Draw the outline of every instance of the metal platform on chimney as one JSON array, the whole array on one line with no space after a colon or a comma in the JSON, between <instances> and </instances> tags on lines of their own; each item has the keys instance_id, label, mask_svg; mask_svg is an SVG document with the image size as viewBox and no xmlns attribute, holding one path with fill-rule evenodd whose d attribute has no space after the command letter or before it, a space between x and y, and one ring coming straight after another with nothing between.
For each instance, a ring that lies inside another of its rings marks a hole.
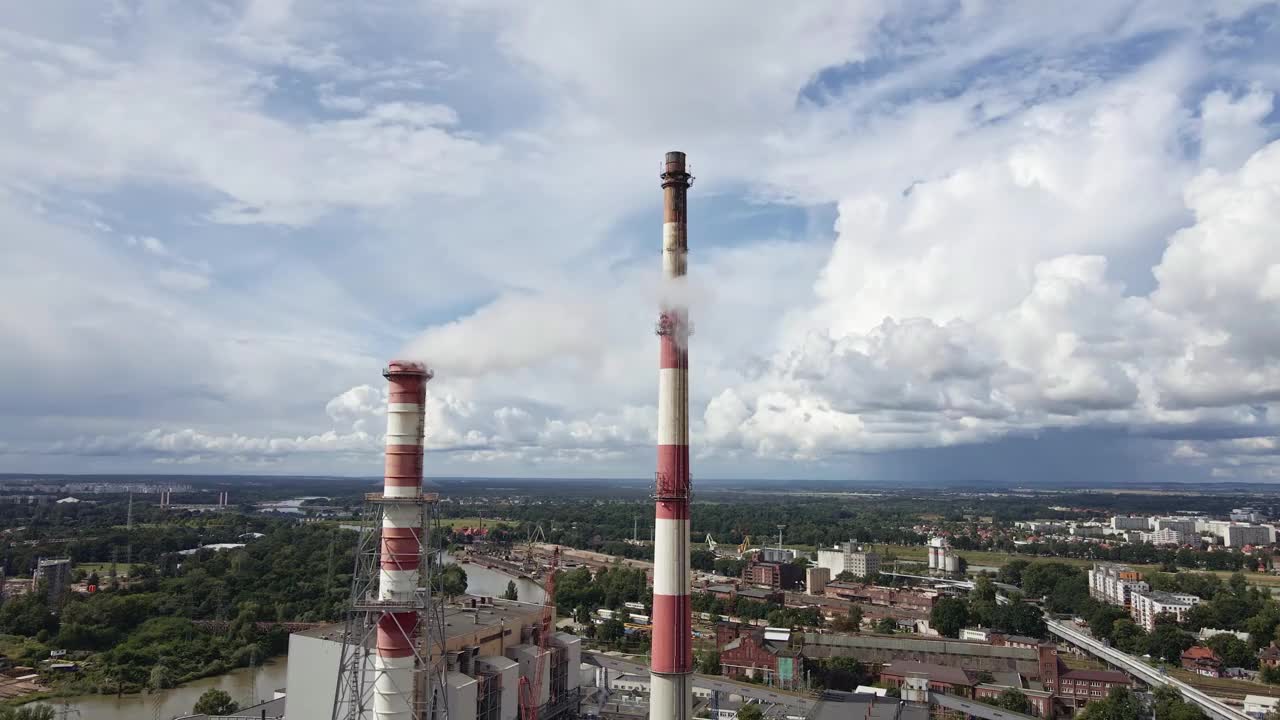
<instances>
[{"instance_id":1,"label":"metal platform on chimney","mask_svg":"<svg viewBox=\"0 0 1280 720\"><path fill-rule=\"evenodd\" d=\"M387 497L380 493L366 493L365 498L366 502L374 504L391 505L420 505L437 504L439 501L439 493L428 493L417 496L405 497Z\"/></svg>"}]
</instances>

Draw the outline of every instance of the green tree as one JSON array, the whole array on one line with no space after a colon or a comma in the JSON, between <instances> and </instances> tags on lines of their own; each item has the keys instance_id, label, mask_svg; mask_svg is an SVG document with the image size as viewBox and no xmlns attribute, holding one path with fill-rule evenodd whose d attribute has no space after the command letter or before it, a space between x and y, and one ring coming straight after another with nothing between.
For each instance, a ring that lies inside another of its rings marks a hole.
<instances>
[{"instance_id":1,"label":"green tree","mask_svg":"<svg viewBox=\"0 0 1280 720\"><path fill-rule=\"evenodd\" d=\"M875 632L882 634L893 634L897 631L898 627L897 621L890 617L885 617L878 620L874 626Z\"/></svg>"},{"instance_id":2,"label":"green tree","mask_svg":"<svg viewBox=\"0 0 1280 720\"><path fill-rule=\"evenodd\" d=\"M1125 687L1113 687L1106 699L1092 702L1086 706L1084 711L1077 716L1077 720L1133 720L1141 715L1141 704L1136 696Z\"/></svg>"},{"instance_id":3,"label":"green tree","mask_svg":"<svg viewBox=\"0 0 1280 720\"><path fill-rule=\"evenodd\" d=\"M1152 693L1154 720L1206 720L1205 714L1197 707L1184 701L1179 692L1170 686L1161 686L1154 689Z\"/></svg>"},{"instance_id":4,"label":"green tree","mask_svg":"<svg viewBox=\"0 0 1280 720\"><path fill-rule=\"evenodd\" d=\"M220 689L212 688L203 693L197 701L193 709L193 714L218 715L227 715L240 709L237 703L233 701L228 693Z\"/></svg>"},{"instance_id":5,"label":"green tree","mask_svg":"<svg viewBox=\"0 0 1280 720\"><path fill-rule=\"evenodd\" d=\"M990 701L990 704L1000 708L1014 712L1026 714L1030 714L1032 710L1031 703L1025 694L1020 690L1016 688L1008 688L995 698Z\"/></svg>"},{"instance_id":6,"label":"green tree","mask_svg":"<svg viewBox=\"0 0 1280 720\"><path fill-rule=\"evenodd\" d=\"M1225 633L1212 635L1206 643L1222 660L1226 667L1256 667L1257 659L1255 654L1250 650L1249 645L1234 635Z\"/></svg>"},{"instance_id":7,"label":"green tree","mask_svg":"<svg viewBox=\"0 0 1280 720\"><path fill-rule=\"evenodd\" d=\"M720 662L720 653L717 651L707 651L698 653L696 661L698 672L708 675L719 675L721 671Z\"/></svg>"},{"instance_id":8,"label":"green tree","mask_svg":"<svg viewBox=\"0 0 1280 720\"><path fill-rule=\"evenodd\" d=\"M1157 624L1148 641L1148 651L1152 656L1161 658L1171 663L1179 663L1182 652L1194 644L1193 638L1174 624L1161 623Z\"/></svg>"},{"instance_id":9,"label":"green tree","mask_svg":"<svg viewBox=\"0 0 1280 720\"><path fill-rule=\"evenodd\" d=\"M861 607L856 604L851 604L846 615L842 617L837 617L833 622L833 629L840 632L856 632L860 629L863 618L863 612Z\"/></svg>"},{"instance_id":10,"label":"green tree","mask_svg":"<svg viewBox=\"0 0 1280 720\"><path fill-rule=\"evenodd\" d=\"M763 720L764 716L759 704L749 704L743 706L738 710L737 715L738 720Z\"/></svg>"},{"instance_id":11,"label":"green tree","mask_svg":"<svg viewBox=\"0 0 1280 720\"><path fill-rule=\"evenodd\" d=\"M943 597L937 600L932 609L930 616L930 623L935 630L945 637L956 638L960 632L968 623L968 606L965 601L958 598Z\"/></svg>"},{"instance_id":12,"label":"green tree","mask_svg":"<svg viewBox=\"0 0 1280 720\"><path fill-rule=\"evenodd\" d=\"M518 599L518 589L514 581L515 580L510 580L507 585L505 592L501 595L503 599L514 601Z\"/></svg>"},{"instance_id":13,"label":"green tree","mask_svg":"<svg viewBox=\"0 0 1280 720\"><path fill-rule=\"evenodd\" d=\"M455 564L451 564L444 567L439 575L440 591L449 598L452 598L466 593L467 585L467 576L465 571L459 566Z\"/></svg>"},{"instance_id":14,"label":"green tree","mask_svg":"<svg viewBox=\"0 0 1280 720\"><path fill-rule=\"evenodd\" d=\"M625 633L625 627L624 623L616 619L607 619L598 627L597 636L601 641L610 643L621 639Z\"/></svg>"}]
</instances>

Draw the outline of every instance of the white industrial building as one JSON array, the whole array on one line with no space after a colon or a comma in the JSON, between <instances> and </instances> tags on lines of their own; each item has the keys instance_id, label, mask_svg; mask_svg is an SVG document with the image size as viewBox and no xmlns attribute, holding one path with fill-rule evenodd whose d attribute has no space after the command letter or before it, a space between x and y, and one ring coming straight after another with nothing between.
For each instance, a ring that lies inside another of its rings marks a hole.
<instances>
[{"instance_id":1,"label":"white industrial building","mask_svg":"<svg viewBox=\"0 0 1280 720\"><path fill-rule=\"evenodd\" d=\"M856 543L851 540L836 546L832 550L820 549L817 553L817 566L828 570L834 578L844 571L859 577L865 577L877 574L880 569L880 556L872 552L864 552Z\"/></svg>"},{"instance_id":2,"label":"white industrial building","mask_svg":"<svg viewBox=\"0 0 1280 720\"><path fill-rule=\"evenodd\" d=\"M928 555L928 569L944 572L959 573L959 558L950 547L949 542L945 537L934 537L929 541L927 549Z\"/></svg>"},{"instance_id":3,"label":"white industrial building","mask_svg":"<svg viewBox=\"0 0 1280 720\"><path fill-rule=\"evenodd\" d=\"M548 720L576 710L580 683L581 648L579 636L558 632L550 634L545 652L535 641L543 606L491 598L465 598L466 606L449 606L444 611L445 638L443 687L450 720L516 720L519 714L518 687L522 677L533 683L539 658L544 662L540 683L534 688L541 709L540 717ZM311 720L331 718L345 626L335 623L290 635L285 708L285 720Z\"/></svg>"}]
</instances>

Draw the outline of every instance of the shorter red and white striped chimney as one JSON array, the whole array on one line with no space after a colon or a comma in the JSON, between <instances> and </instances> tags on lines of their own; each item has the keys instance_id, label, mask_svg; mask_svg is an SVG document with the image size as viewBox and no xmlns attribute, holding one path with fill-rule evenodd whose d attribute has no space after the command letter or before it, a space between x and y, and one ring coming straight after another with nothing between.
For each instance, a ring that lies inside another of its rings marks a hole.
<instances>
[{"instance_id":1,"label":"shorter red and white striped chimney","mask_svg":"<svg viewBox=\"0 0 1280 720\"><path fill-rule=\"evenodd\" d=\"M422 490L425 390L433 372L420 363L393 360L383 372L389 383L383 498L421 498ZM412 720L415 660L414 649L418 631L418 613L412 609L384 612L378 623L374 692L374 720ZM414 503L398 504L391 502L384 505L380 560L379 601L412 604L419 582L419 568L421 559L420 530L422 523L422 505Z\"/></svg>"}]
</instances>

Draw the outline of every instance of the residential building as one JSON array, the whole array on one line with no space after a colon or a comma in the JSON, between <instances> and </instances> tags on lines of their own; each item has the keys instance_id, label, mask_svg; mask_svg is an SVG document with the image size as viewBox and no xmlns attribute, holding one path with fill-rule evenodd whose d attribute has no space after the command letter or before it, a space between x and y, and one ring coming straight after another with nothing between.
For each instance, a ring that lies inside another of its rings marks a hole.
<instances>
[{"instance_id":1,"label":"residential building","mask_svg":"<svg viewBox=\"0 0 1280 720\"><path fill-rule=\"evenodd\" d=\"M1189 610L1200 602L1200 598L1194 595L1156 591L1137 592L1133 595L1130 613L1136 623L1149 632L1154 630L1156 617L1166 613L1172 615L1181 623Z\"/></svg>"},{"instance_id":2,"label":"residential building","mask_svg":"<svg viewBox=\"0 0 1280 720\"><path fill-rule=\"evenodd\" d=\"M1105 530L1101 525L1095 524L1072 524L1069 532L1072 537L1101 537L1105 535Z\"/></svg>"},{"instance_id":3,"label":"residential building","mask_svg":"<svg viewBox=\"0 0 1280 720\"><path fill-rule=\"evenodd\" d=\"M1182 545L1187 544L1193 541L1198 537L1193 533L1187 533L1171 528L1166 528L1157 531L1141 533L1141 541L1156 545Z\"/></svg>"},{"instance_id":4,"label":"residential building","mask_svg":"<svg viewBox=\"0 0 1280 720\"><path fill-rule=\"evenodd\" d=\"M1268 647L1261 649L1258 653L1258 659L1261 667L1275 668L1280 667L1280 647L1277 646L1275 641L1271 641Z\"/></svg>"},{"instance_id":5,"label":"residential building","mask_svg":"<svg viewBox=\"0 0 1280 720\"><path fill-rule=\"evenodd\" d=\"M1159 517L1154 519L1153 524L1155 530L1173 529L1183 533L1194 534L1197 532L1198 522L1203 522L1195 518L1179 517Z\"/></svg>"},{"instance_id":6,"label":"residential building","mask_svg":"<svg viewBox=\"0 0 1280 720\"><path fill-rule=\"evenodd\" d=\"M1181 665L1183 669L1207 677L1221 677L1223 664L1222 660L1211 648L1197 645L1189 648L1181 653Z\"/></svg>"},{"instance_id":7,"label":"residential building","mask_svg":"<svg viewBox=\"0 0 1280 720\"><path fill-rule=\"evenodd\" d=\"M1126 566L1097 563L1088 572L1088 576L1090 596L1097 600L1130 609L1134 593L1149 591L1149 585L1143 580L1138 572Z\"/></svg>"},{"instance_id":8,"label":"residential building","mask_svg":"<svg viewBox=\"0 0 1280 720\"><path fill-rule=\"evenodd\" d=\"M1262 514L1252 507L1241 508L1233 509L1229 516L1232 521L1255 523L1261 522L1264 518Z\"/></svg>"},{"instance_id":9,"label":"residential building","mask_svg":"<svg viewBox=\"0 0 1280 720\"><path fill-rule=\"evenodd\" d=\"M1269 545L1273 543L1273 529L1267 526L1246 524L1230 523L1225 526L1221 535L1224 546L1238 548L1248 545Z\"/></svg>"},{"instance_id":10,"label":"residential building","mask_svg":"<svg viewBox=\"0 0 1280 720\"><path fill-rule=\"evenodd\" d=\"M1149 518L1144 516L1113 516L1110 522L1111 528L1115 530L1132 530L1147 531L1151 527Z\"/></svg>"}]
</instances>

